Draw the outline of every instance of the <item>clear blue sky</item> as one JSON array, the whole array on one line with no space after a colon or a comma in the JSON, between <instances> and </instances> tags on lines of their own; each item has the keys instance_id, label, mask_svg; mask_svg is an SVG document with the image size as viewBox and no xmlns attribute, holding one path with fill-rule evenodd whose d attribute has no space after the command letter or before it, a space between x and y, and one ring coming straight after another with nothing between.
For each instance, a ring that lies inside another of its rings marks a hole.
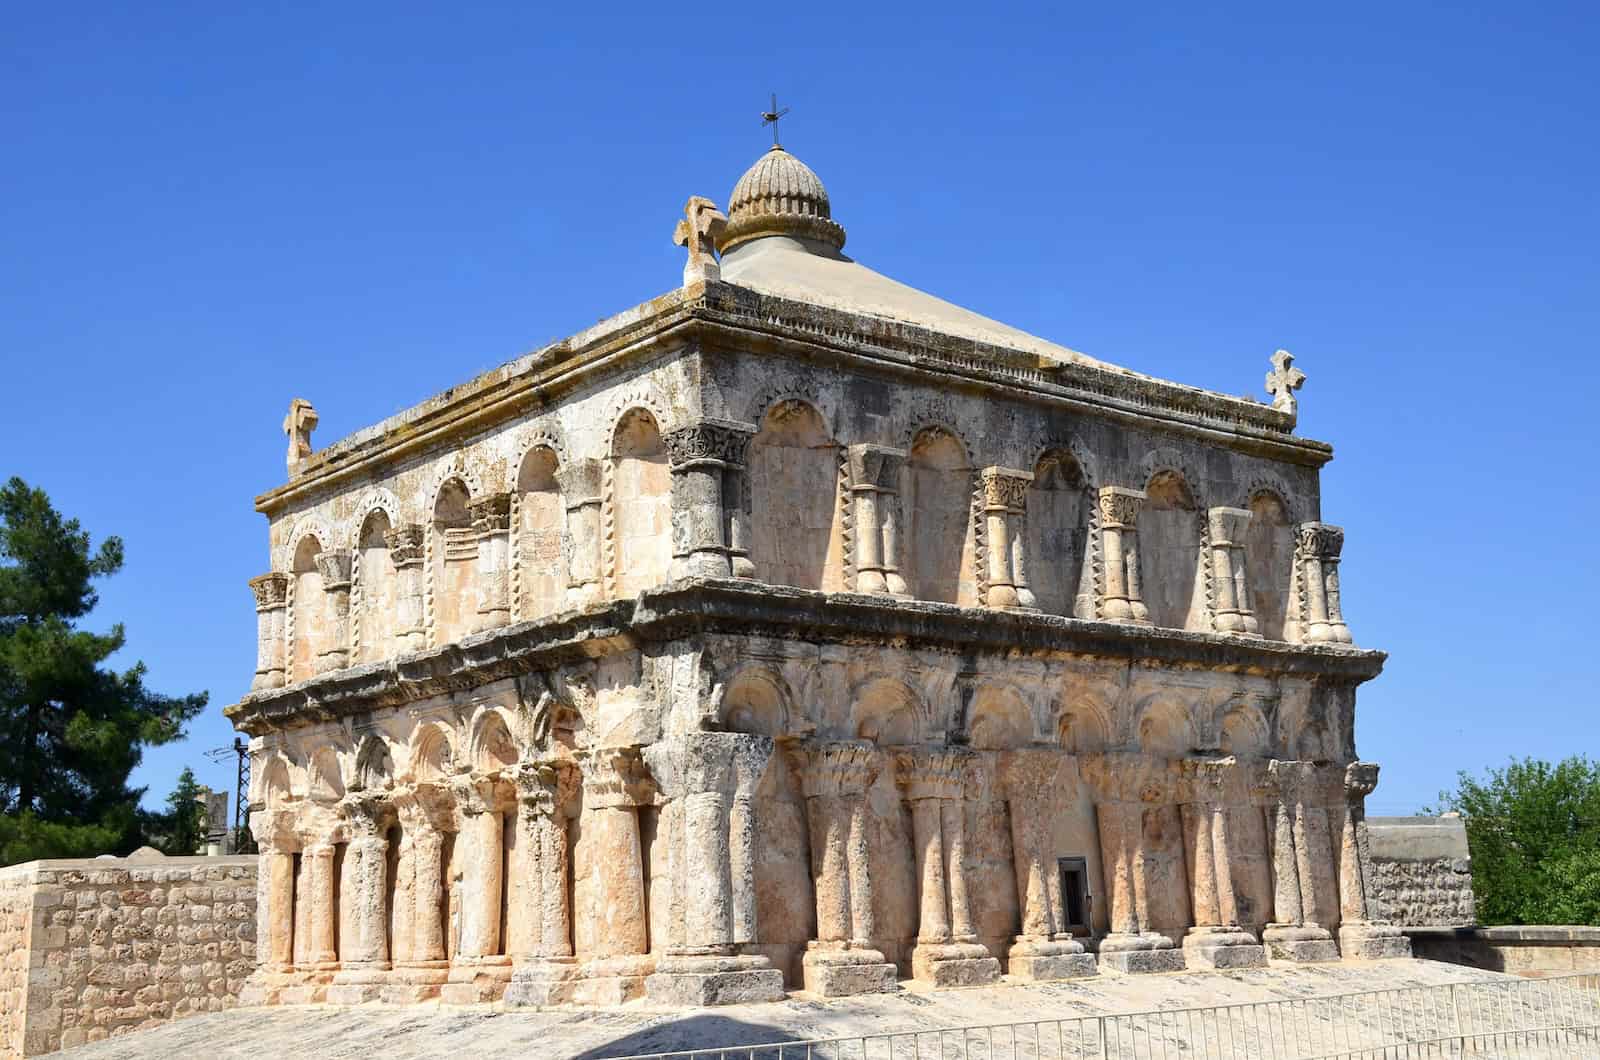
<instances>
[{"instance_id":1,"label":"clear blue sky","mask_svg":"<svg viewBox=\"0 0 1600 1060\"><path fill-rule=\"evenodd\" d=\"M151 752L137 776L158 800L186 761L218 787L232 775L199 754L232 738L219 710L244 692L254 666L254 615L245 581L266 568L266 525L250 501L284 477L281 419L293 395L316 403L323 445L507 359L677 285L683 256L669 237L687 195L719 200L769 142L756 117L774 88L792 109L783 140L825 179L854 256L885 273L1099 357L1191 384L1257 396L1273 349L1288 347L1308 374L1300 430L1337 446L1323 479L1325 519L1347 526L1344 601L1358 642L1393 652L1386 673L1360 694L1358 750L1384 766L1374 812L1413 811L1464 770L1527 755L1597 754L1591 622L1600 593L1595 553L1594 339L1599 330L1600 13L1590 4L1055 4L1028 12L805 6L384 4L322 5L15 5L0 36L0 350L5 364L0 473L24 475L95 533L123 535L129 559L90 624L121 620L159 690L210 690L213 705L184 744Z\"/></svg>"}]
</instances>

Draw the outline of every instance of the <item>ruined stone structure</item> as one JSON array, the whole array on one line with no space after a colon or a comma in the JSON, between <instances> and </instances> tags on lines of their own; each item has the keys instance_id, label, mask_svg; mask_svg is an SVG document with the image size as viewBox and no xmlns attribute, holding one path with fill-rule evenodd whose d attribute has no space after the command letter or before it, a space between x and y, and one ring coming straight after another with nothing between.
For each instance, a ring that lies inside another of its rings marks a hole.
<instances>
[{"instance_id":1,"label":"ruined stone structure","mask_svg":"<svg viewBox=\"0 0 1600 1060\"><path fill-rule=\"evenodd\" d=\"M709 199L692 198L674 236L689 252L682 286L319 451L309 443L316 412L298 401L287 419L289 481L257 499L271 526L267 572L252 580L260 627L254 689L227 713L252 739L262 962L248 989L253 1000L504 999L510 1003L717 1002L889 990L907 975L940 984L1265 963L1404 954L1406 941L1369 909L1363 804L1377 767L1355 760L1354 695L1385 657L1353 646L1339 603L1340 529L1321 521L1318 475L1331 447L1293 435L1299 373L1280 352L1268 380L1271 405L1150 379L1034 337L892 281L842 255L845 236L813 171L776 146L736 183L725 217Z\"/></svg>"}]
</instances>

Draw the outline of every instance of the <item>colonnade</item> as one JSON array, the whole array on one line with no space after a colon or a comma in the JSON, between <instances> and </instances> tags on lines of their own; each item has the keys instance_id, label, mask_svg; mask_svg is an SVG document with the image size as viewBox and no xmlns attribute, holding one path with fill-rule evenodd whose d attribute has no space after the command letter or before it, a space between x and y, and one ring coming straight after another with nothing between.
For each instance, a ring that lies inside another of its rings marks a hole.
<instances>
[{"instance_id":1,"label":"colonnade","mask_svg":"<svg viewBox=\"0 0 1600 1060\"><path fill-rule=\"evenodd\" d=\"M883 854L873 849L870 790L885 775L903 804L917 889L912 976L942 986L997 980L1002 955L1013 978L1051 979L1093 974L1100 962L1128 972L1255 965L1402 953L1404 937L1368 916L1363 801L1377 780L1374 765L1199 758L1163 759L1140 753L1069 754L1042 748L982 753L960 748L882 748L865 741L795 741L780 749L768 737L697 732L644 747L597 749L380 792L354 791L335 804L276 804L252 818L262 849L260 916L263 972L327 985L329 999L438 996L461 1002L499 998L518 1004L618 1003L643 994L672 1003L705 1004L783 996L783 975L760 950L756 795L776 753L785 753L805 803L817 927L801 961L804 988L824 996L893 990L900 970L884 953L874 897ZM1003 955L979 942L967 832L967 808L986 789L1007 804L1018 929ZM1089 952L1067 923L1058 858L1078 852L1058 848L1056 824L1082 804L1081 788L1093 807L1108 929ZM1270 922L1246 925L1238 862L1249 853L1270 859ZM655 807L654 855L643 839L641 809ZM571 820L586 847L582 867L574 867ZM581 891L585 922L574 923L574 895Z\"/></svg>"}]
</instances>

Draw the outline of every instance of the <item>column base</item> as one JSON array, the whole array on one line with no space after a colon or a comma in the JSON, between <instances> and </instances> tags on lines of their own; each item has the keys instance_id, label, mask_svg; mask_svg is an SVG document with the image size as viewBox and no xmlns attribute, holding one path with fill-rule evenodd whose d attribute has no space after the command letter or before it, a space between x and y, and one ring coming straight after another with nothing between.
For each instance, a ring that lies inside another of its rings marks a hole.
<instances>
[{"instance_id":1,"label":"column base","mask_svg":"<svg viewBox=\"0 0 1600 1060\"><path fill-rule=\"evenodd\" d=\"M655 972L645 979L645 992L650 1001L673 1006L698 1007L783 1000L786 995L781 970L772 967L767 957L757 955L727 956L667 956L658 961Z\"/></svg>"},{"instance_id":2,"label":"column base","mask_svg":"<svg viewBox=\"0 0 1600 1060\"><path fill-rule=\"evenodd\" d=\"M449 962L442 960L398 964L391 973L380 994L380 1000L392 1004L414 1004L438 999L441 987L446 981L450 973Z\"/></svg>"},{"instance_id":3,"label":"column base","mask_svg":"<svg viewBox=\"0 0 1600 1060\"><path fill-rule=\"evenodd\" d=\"M976 986L998 982L1000 975L999 962L984 946L974 943L940 942L916 944L912 952L913 978L940 987Z\"/></svg>"},{"instance_id":4,"label":"column base","mask_svg":"<svg viewBox=\"0 0 1600 1060\"><path fill-rule=\"evenodd\" d=\"M1266 949L1253 935L1235 926L1195 926L1184 936L1182 948L1188 967L1204 969L1227 969L1265 967L1268 962Z\"/></svg>"},{"instance_id":5,"label":"column base","mask_svg":"<svg viewBox=\"0 0 1600 1060\"><path fill-rule=\"evenodd\" d=\"M1098 964L1102 969L1109 968L1128 974L1146 974L1164 972L1181 971L1186 968L1186 959L1183 951L1174 947L1166 936L1153 933L1138 934L1112 934L1101 940L1098 950Z\"/></svg>"},{"instance_id":6,"label":"column base","mask_svg":"<svg viewBox=\"0 0 1600 1060\"><path fill-rule=\"evenodd\" d=\"M489 1003L500 1000L512 974L509 958L502 956L458 958L452 963L445 981L439 988L439 1000L445 1004L468 1005Z\"/></svg>"},{"instance_id":7,"label":"column base","mask_svg":"<svg viewBox=\"0 0 1600 1060\"><path fill-rule=\"evenodd\" d=\"M824 997L848 996L860 994L892 992L899 989L897 966L887 962L881 952L867 948L846 948L840 943L820 944L814 941L809 944L801 963L805 991Z\"/></svg>"},{"instance_id":8,"label":"column base","mask_svg":"<svg viewBox=\"0 0 1600 1060\"><path fill-rule=\"evenodd\" d=\"M1044 981L1097 976L1099 968L1095 955L1086 952L1081 942L1069 939L1050 940L1018 937L1010 948L1008 955L1008 977L1028 981Z\"/></svg>"},{"instance_id":9,"label":"column base","mask_svg":"<svg viewBox=\"0 0 1600 1060\"><path fill-rule=\"evenodd\" d=\"M383 988L389 981L392 974L386 961L363 967L346 967L334 974L325 994L325 1003L340 1005L356 1005L381 999Z\"/></svg>"},{"instance_id":10,"label":"column base","mask_svg":"<svg viewBox=\"0 0 1600 1060\"><path fill-rule=\"evenodd\" d=\"M570 957L557 958L539 957L514 966L510 980L505 989L502 1000L507 1006L539 1008L573 1004L576 996L576 983L580 975L580 970L575 959Z\"/></svg>"},{"instance_id":11,"label":"column base","mask_svg":"<svg viewBox=\"0 0 1600 1060\"><path fill-rule=\"evenodd\" d=\"M654 971L655 961L647 955L628 955L588 960L580 965L578 975L572 984L571 1003L580 1005L611 1006L620 1005L644 996L646 979Z\"/></svg>"},{"instance_id":12,"label":"column base","mask_svg":"<svg viewBox=\"0 0 1600 1060\"><path fill-rule=\"evenodd\" d=\"M1339 929L1339 947L1342 957L1347 960L1368 960L1412 957L1410 940L1395 925L1361 922L1341 925Z\"/></svg>"},{"instance_id":13,"label":"column base","mask_svg":"<svg viewBox=\"0 0 1600 1060\"><path fill-rule=\"evenodd\" d=\"M1299 963L1315 963L1338 961L1339 950L1330 933L1323 928L1313 925L1288 925L1270 924L1262 931L1262 939L1271 960Z\"/></svg>"}]
</instances>

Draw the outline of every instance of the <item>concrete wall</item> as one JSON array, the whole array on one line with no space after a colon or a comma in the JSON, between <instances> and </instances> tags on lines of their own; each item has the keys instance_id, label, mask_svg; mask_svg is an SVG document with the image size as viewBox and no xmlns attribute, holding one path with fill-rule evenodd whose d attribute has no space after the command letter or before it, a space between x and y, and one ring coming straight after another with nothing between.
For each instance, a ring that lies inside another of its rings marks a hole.
<instances>
[{"instance_id":1,"label":"concrete wall","mask_svg":"<svg viewBox=\"0 0 1600 1060\"><path fill-rule=\"evenodd\" d=\"M0 1058L31 1056L200 1013L232 1007L245 977L253 970L257 863L254 857L146 859L40 860L0 870Z\"/></svg>"},{"instance_id":2,"label":"concrete wall","mask_svg":"<svg viewBox=\"0 0 1600 1060\"><path fill-rule=\"evenodd\" d=\"M1416 957L1532 977L1577 972L1600 972L1600 927L1549 925L1516 926L1449 928L1406 928Z\"/></svg>"},{"instance_id":3,"label":"concrete wall","mask_svg":"<svg viewBox=\"0 0 1600 1060\"><path fill-rule=\"evenodd\" d=\"M1476 920L1467 837L1464 823L1460 817L1372 817L1368 819L1372 876L1371 885L1382 916L1399 925L1440 927L1473 925Z\"/></svg>"}]
</instances>

